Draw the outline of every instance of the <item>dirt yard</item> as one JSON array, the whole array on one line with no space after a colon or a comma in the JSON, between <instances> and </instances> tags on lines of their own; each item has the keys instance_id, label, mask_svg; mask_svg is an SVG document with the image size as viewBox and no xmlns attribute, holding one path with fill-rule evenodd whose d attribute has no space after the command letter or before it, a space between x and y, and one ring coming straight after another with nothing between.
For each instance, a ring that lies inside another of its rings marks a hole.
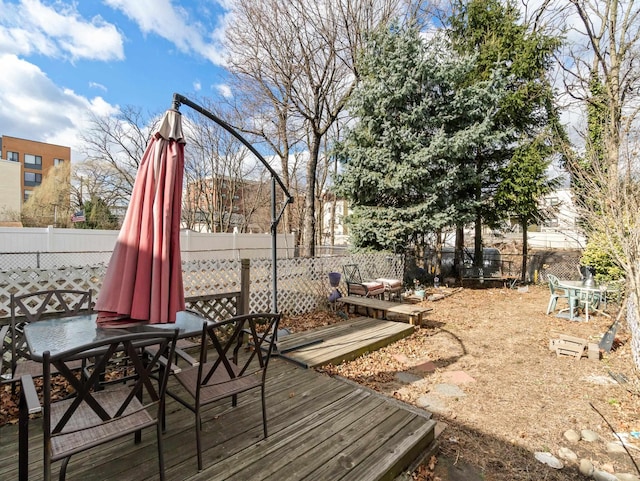
<instances>
[{"instance_id":1,"label":"dirt yard","mask_svg":"<svg viewBox=\"0 0 640 481\"><path fill-rule=\"evenodd\" d=\"M419 480L468 481L570 480L583 479L578 472L579 460L588 459L596 469L612 472L640 474L628 453L609 453L607 443L618 441L613 432L622 433L630 442L627 449L640 465L640 441L629 433L640 431L640 383L631 358L629 332L625 327L619 329L611 352L603 354L600 360L579 359L557 355L549 349L550 340L566 333L597 344L613 321L604 315L591 316L589 322L576 322L545 315L550 291L545 287L529 287L522 289L464 289L436 302L425 301L421 304L433 308L426 323L412 336L349 363L325 369L328 374L342 376L398 399L433 412L434 418L447 425L440 438L440 450L436 458L419 467L412 477ZM286 321L292 330L305 329L341 319L329 313L317 313ZM534 452L548 452L561 459L561 448L567 448L577 455L577 461L563 460L565 468L555 469L534 459ZM588 430L596 432L600 439L594 442L566 440L564 432ZM615 316L616 306L609 306L609 312Z\"/></svg>"}]
</instances>

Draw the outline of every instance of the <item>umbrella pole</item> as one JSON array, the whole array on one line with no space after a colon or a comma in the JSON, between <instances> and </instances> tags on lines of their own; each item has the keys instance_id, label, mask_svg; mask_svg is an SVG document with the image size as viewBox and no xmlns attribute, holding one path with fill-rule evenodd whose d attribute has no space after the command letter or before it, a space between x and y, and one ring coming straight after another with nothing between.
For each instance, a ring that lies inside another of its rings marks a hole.
<instances>
[{"instance_id":1,"label":"umbrella pole","mask_svg":"<svg viewBox=\"0 0 640 481\"><path fill-rule=\"evenodd\" d=\"M278 222L276 210L276 180L272 175L271 190L271 210L272 218L271 225L272 247L272 277L273 275L272 284L272 313L278 313L277 300L277 226Z\"/></svg>"},{"instance_id":2,"label":"umbrella pole","mask_svg":"<svg viewBox=\"0 0 640 481\"><path fill-rule=\"evenodd\" d=\"M277 227L287 205L293 202L293 198L280 178L275 171L258 151L242 136L230 125L205 108L178 93L174 93L173 96L172 108L177 111L182 104L190 107L224 128L235 137L252 152L271 174L272 185L271 186L271 209L272 219L271 224L272 246L272 313L278 313L277 296ZM276 205L276 183L280 186L285 196L285 201L280 212L277 214ZM277 339L277 332L274 332L272 335ZM276 353L280 352L276 344Z\"/></svg>"}]
</instances>

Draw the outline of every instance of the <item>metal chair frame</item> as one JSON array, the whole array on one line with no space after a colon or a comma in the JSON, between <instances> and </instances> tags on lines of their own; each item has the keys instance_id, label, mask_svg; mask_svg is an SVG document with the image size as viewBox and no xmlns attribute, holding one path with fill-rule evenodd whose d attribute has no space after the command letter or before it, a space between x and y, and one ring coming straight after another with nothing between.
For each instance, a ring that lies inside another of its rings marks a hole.
<instances>
[{"instance_id":1,"label":"metal chair frame","mask_svg":"<svg viewBox=\"0 0 640 481\"><path fill-rule=\"evenodd\" d=\"M261 392L263 428L264 437L268 437L265 392L266 376L270 358L275 349L276 334L282 314L268 313L258 313L238 316L214 323L204 324L202 333L199 365L181 370L175 377L183 387L186 394L171 391L167 393L195 414L195 423L198 469L203 469L201 434L202 419L201 411L204 407L220 400L231 397L233 407L237 406L237 395L247 391L260 388ZM239 352L246 339L250 353L241 358ZM215 357L209 361L208 349L211 345Z\"/></svg>"},{"instance_id":2,"label":"metal chair frame","mask_svg":"<svg viewBox=\"0 0 640 481\"><path fill-rule=\"evenodd\" d=\"M70 317L84 313L91 313L93 308L91 291L86 291L66 289L54 289L41 291L20 295L11 294L10 301L11 318L9 329L3 326L0 330L0 374L3 374L0 383L11 383L14 394L16 385L22 375L29 374L33 377L40 377L42 373L42 367L40 363L31 361L23 330L26 324L53 317ZM2 365L4 356L7 349L11 352L9 370L5 373ZM80 368L82 364L76 362L73 367Z\"/></svg>"}]
</instances>

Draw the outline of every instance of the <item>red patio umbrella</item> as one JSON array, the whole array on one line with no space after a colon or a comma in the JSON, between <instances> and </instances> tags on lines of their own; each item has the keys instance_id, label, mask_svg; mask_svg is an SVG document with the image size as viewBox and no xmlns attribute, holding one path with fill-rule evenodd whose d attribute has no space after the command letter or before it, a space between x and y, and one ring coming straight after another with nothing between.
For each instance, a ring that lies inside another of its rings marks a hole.
<instances>
[{"instance_id":1,"label":"red patio umbrella","mask_svg":"<svg viewBox=\"0 0 640 481\"><path fill-rule=\"evenodd\" d=\"M180 221L185 142L183 138L180 113L175 108L166 112L158 128L152 136L141 161L130 201L96 304L98 315L98 324L104 327L124 327L133 323L164 323L175 322L177 312L185 309L180 248Z\"/></svg>"}]
</instances>

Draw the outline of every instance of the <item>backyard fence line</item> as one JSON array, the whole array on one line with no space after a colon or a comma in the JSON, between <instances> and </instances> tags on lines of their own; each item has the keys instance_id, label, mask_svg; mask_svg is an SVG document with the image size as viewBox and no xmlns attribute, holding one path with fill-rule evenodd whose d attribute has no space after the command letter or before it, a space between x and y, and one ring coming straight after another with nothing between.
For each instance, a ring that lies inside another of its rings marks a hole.
<instances>
[{"instance_id":1,"label":"backyard fence line","mask_svg":"<svg viewBox=\"0 0 640 481\"><path fill-rule=\"evenodd\" d=\"M0 255L0 271L15 269L40 268L44 269L74 266L93 266L108 263L116 243L119 230L106 230L47 228L18 228L0 227L0 245L3 251ZM183 261L217 258L222 259L265 258L270 256L272 241L271 234L213 233L201 233L183 229L180 235L181 252ZM279 233L277 237L277 257L282 258L295 257L295 235Z\"/></svg>"},{"instance_id":2,"label":"backyard fence line","mask_svg":"<svg viewBox=\"0 0 640 481\"><path fill-rule=\"evenodd\" d=\"M336 257L294 258L277 260L278 284L278 306L280 311L288 315L299 315L324 307L328 307L328 297L332 290L328 276L329 272L343 273L343 264L357 263L360 267L363 277L401 277L405 267L401 258L395 259L384 253L370 253ZM103 278L106 272L106 264L89 266L73 266L50 268L9 269L0 272L0 319L10 317L10 296L54 288L65 289L92 290L94 300L98 298ZM241 285L241 260L209 258L183 262L183 280L186 297L219 294L238 291ZM272 299L272 260L267 258L250 259L250 282L249 305L250 312L270 311ZM339 289L346 294L346 285L342 278Z\"/></svg>"}]
</instances>

